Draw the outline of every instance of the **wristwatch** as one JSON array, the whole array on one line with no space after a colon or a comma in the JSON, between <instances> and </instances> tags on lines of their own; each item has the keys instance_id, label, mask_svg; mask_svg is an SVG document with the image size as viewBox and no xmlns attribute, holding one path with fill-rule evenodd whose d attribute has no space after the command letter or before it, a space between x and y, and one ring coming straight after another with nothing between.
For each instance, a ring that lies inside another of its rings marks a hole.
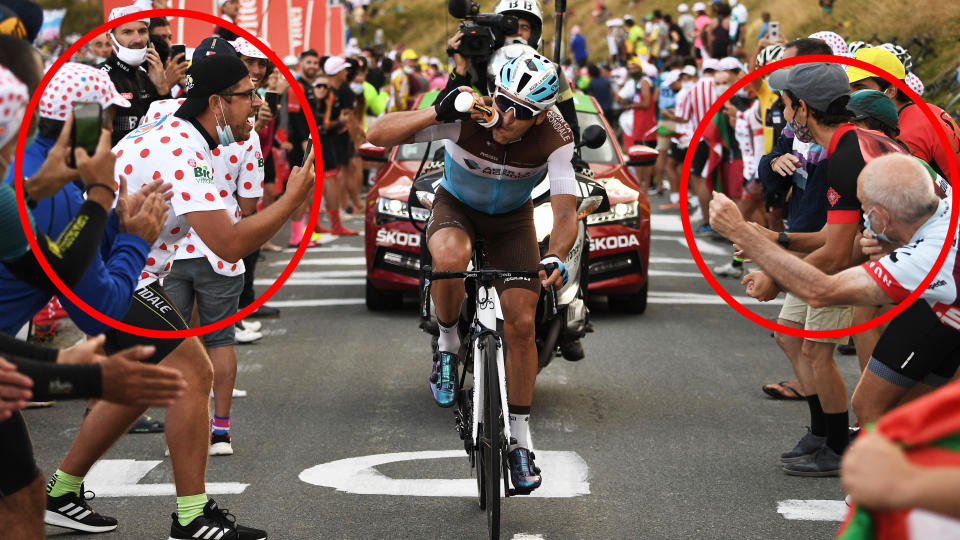
<instances>
[{"instance_id":1,"label":"wristwatch","mask_svg":"<svg viewBox=\"0 0 960 540\"><path fill-rule=\"evenodd\" d=\"M779 232L777 240L777 243L785 249L789 249L790 240L788 234L785 232Z\"/></svg>"}]
</instances>

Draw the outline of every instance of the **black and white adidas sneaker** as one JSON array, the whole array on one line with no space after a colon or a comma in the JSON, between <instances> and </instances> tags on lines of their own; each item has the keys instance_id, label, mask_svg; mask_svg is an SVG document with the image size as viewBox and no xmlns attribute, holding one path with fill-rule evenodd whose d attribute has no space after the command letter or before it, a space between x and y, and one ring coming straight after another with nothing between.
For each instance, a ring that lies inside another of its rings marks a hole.
<instances>
[{"instance_id":1,"label":"black and white adidas sneaker","mask_svg":"<svg viewBox=\"0 0 960 540\"><path fill-rule=\"evenodd\" d=\"M95 498L94 492L85 490L83 484L80 485L80 493L70 493L57 497L47 496L46 508L44 522L48 525L60 527L88 533L99 533L113 531L119 526L115 518L103 516L92 510L86 501Z\"/></svg>"},{"instance_id":2,"label":"black and white adidas sneaker","mask_svg":"<svg viewBox=\"0 0 960 540\"><path fill-rule=\"evenodd\" d=\"M219 508L214 500L210 499L204 507L202 514L185 526L180 525L175 512L171 516L173 521L169 540L191 540L195 539L214 540L263 540L268 537L265 531L237 525L234 517L228 510Z\"/></svg>"}]
</instances>

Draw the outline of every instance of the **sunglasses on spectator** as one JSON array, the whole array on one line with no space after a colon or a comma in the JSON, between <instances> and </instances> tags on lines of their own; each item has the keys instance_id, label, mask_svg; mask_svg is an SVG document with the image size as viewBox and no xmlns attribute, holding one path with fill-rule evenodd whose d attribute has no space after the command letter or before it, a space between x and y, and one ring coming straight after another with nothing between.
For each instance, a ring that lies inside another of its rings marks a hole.
<instances>
[{"instance_id":1,"label":"sunglasses on spectator","mask_svg":"<svg viewBox=\"0 0 960 540\"><path fill-rule=\"evenodd\" d=\"M494 95L494 101L497 107L505 114L511 109L514 109L514 117L518 120L530 120L543 111L536 110L526 105L496 91Z\"/></svg>"},{"instance_id":2,"label":"sunglasses on spectator","mask_svg":"<svg viewBox=\"0 0 960 540\"><path fill-rule=\"evenodd\" d=\"M250 91L244 92L221 93L217 95L225 97L240 96L247 97L252 103L257 95L255 90L251 89Z\"/></svg>"},{"instance_id":3,"label":"sunglasses on spectator","mask_svg":"<svg viewBox=\"0 0 960 540\"><path fill-rule=\"evenodd\" d=\"M314 85L315 88L322 89L326 89L330 86L326 83L318 83Z\"/></svg>"}]
</instances>

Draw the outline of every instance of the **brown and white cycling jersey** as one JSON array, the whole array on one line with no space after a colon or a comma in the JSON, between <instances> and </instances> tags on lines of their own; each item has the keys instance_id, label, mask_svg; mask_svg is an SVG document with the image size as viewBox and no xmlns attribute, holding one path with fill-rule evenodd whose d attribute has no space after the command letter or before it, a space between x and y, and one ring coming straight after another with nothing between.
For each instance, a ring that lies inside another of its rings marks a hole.
<instances>
[{"instance_id":1,"label":"brown and white cycling jersey","mask_svg":"<svg viewBox=\"0 0 960 540\"><path fill-rule=\"evenodd\" d=\"M528 200L534 187L549 174L551 195L575 194L576 182L571 160L573 156L574 147L572 131L558 112L549 110L543 123L533 125L520 140L505 145L495 142L491 131L470 120L428 127L415 135L416 142L445 139L445 169L441 186L459 200L476 210L489 214L502 214L518 208Z\"/></svg>"}]
</instances>

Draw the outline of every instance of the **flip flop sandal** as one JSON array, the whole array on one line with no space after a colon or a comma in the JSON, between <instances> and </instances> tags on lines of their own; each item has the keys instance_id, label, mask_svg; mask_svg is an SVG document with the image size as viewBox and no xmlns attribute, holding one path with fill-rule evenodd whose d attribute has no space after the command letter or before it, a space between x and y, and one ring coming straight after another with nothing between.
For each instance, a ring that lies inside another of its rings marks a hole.
<instances>
[{"instance_id":1,"label":"flip flop sandal","mask_svg":"<svg viewBox=\"0 0 960 540\"><path fill-rule=\"evenodd\" d=\"M774 399L783 400L803 400L807 397L803 395L787 383L790 381L782 381L775 384L767 384L762 387L763 392ZM785 393L776 389L776 385L789 391L790 393Z\"/></svg>"},{"instance_id":2,"label":"flip flop sandal","mask_svg":"<svg viewBox=\"0 0 960 540\"><path fill-rule=\"evenodd\" d=\"M137 421L131 428L128 433L134 434L143 433L164 433L164 423L158 420L155 420L151 417L145 415L140 417Z\"/></svg>"}]
</instances>

